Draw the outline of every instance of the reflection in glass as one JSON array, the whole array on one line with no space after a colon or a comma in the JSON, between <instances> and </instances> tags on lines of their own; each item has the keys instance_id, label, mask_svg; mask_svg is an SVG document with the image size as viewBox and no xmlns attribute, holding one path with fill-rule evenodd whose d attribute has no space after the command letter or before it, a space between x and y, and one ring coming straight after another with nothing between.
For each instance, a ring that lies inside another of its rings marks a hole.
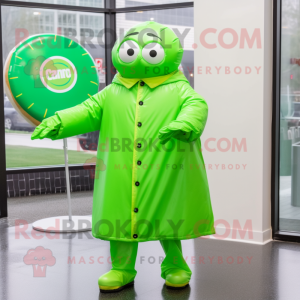
<instances>
[{"instance_id":1,"label":"reflection in glass","mask_svg":"<svg viewBox=\"0 0 300 300\"><path fill-rule=\"evenodd\" d=\"M23 2L35 2L40 3L55 4L64 5L79 6L92 7L103 8L104 6L104 0L39 0L23 0ZM17 0L9 0L12 1L19 1Z\"/></svg>"},{"instance_id":2,"label":"reflection in glass","mask_svg":"<svg viewBox=\"0 0 300 300\"><path fill-rule=\"evenodd\" d=\"M116 6L117 8L128 7L140 6L153 5L169 4L174 3L193 2L193 0L116 0Z\"/></svg>"},{"instance_id":3,"label":"reflection in glass","mask_svg":"<svg viewBox=\"0 0 300 300\"><path fill-rule=\"evenodd\" d=\"M281 50L281 74L280 117L280 194L279 229L285 231L300 231L300 51L300 0L282 0L282 27Z\"/></svg>"},{"instance_id":4,"label":"reflection in glass","mask_svg":"<svg viewBox=\"0 0 300 300\"><path fill-rule=\"evenodd\" d=\"M105 80L105 51L103 39L99 38L103 32L104 24L104 15L100 14L86 13L29 8L4 6L2 9L2 27L3 61L5 61L10 51L20 42L25 38L32 35L44 33L53 33L67 36L72 39L80 43L83 47L87 49L94 59L98 70L99 78L99 90L103 89L106 85ZM64 164L64 158L62 146L62 140L52 141L47 139L31 141L30 137L34 127L27 123L24 119L11 105L6 95L4 95L6 155L6 162L7 168L18 168L55 165L60 165ZM68 139L69 157L69 164L83 164L87 161L95 157L95 152L86 150L95 150L98 137L98 132L74 137ZM92 3L93 1L63 1L69 4L74 3ZM101 1L94 1L96 4Z\"/></svg>"}]
</instances>

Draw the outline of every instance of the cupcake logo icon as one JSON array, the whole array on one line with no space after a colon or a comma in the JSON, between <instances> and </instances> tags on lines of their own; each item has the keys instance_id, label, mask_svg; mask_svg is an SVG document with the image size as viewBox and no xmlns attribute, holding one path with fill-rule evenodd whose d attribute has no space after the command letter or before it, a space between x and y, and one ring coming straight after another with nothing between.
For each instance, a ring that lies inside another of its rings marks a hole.
<instances>
[{"instance_id":1,"label":"cupcake logo icon","mask_svg":"<svg viewBox=\"0 0 300 300\"><path fill-rule=\"evenodd\" d=\"M106 166L103 160L95 157L94 157L90 159L87 159L83 166L83 167L85 170L89 170L91 179L98 179L99 177L99 171L105 171L107 167Z\"/></svg>"},{"instance_id":2,"label":"cupcake logo icon","mask_svg":"<svg viewBox=\"0 0 300 300\"><path fill-rule=\"evenodd\" d=\"M47 266L51 267L51 266L55 265L56 261L56 259L53 255L51 250L50 249L46 249L41 246L39 246L34 249L30 249L24 257L23 260L26 265L32 265L33 269L33 277L46 277L46 274Z\"/></svg>"}]
</instances>

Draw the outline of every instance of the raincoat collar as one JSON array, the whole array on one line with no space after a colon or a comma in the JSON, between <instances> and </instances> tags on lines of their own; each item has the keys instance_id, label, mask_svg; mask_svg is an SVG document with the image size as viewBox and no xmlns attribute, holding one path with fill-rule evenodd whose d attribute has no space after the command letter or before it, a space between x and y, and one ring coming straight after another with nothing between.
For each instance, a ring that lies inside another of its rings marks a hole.
<instances>
[{"instance_id":1,"label":"raincoat collar","mask_svg":"<svg viewBox=\"0 0 300 300\"><path fill-rule=\"evenodd\" d=\"M160 85L173 82L176 81L181 81L179 80L187 81L187 80L181 71L177 70L167 75L154 77L150 78L145 78L141 79L137 78L125 78L120 75L120 73L117 73L113 79L113 83L121 84L125 86L128 90L138 82L140 81L144 81L150 88L155 88Z\"/></svg>"}]
</instances>

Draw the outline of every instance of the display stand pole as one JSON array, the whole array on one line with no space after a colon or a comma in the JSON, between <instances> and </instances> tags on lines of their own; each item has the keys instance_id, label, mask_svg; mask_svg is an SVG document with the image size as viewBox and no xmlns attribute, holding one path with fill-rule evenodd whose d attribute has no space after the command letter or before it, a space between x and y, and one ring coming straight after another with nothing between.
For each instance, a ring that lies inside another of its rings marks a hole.
<instances>
[{"instance_id":1,"label":"display stand pole","mask_svg":"<svg viewBox=\"0 0 300 300\"><path fill-rule=\"evenodd\" d=\"M65 159L65 166L66 184L67 193L68 203L69 221L72 221L72 211L71 200L70 185L68 161L67 143L67 139L65 137L63 140L64 155Z\"/></svg>"},{"instance_id":2,"label":"display stand pole","mask_svg":"<svg viewBox=\"0 0 300 300\"><path fill-rule=\"evenodd\" d=\"M36 221L32 225L33 229L40 231L46 232L63 233L69 233L87 231L91 231L91 216L72 216L71 194L70 191L70 180L68 163L67 142L67 138L63 139L63 144L65 164L66 186L67 195L68 201L68 216L61 216L48 218Z\"/></svg>"}]
</instances>

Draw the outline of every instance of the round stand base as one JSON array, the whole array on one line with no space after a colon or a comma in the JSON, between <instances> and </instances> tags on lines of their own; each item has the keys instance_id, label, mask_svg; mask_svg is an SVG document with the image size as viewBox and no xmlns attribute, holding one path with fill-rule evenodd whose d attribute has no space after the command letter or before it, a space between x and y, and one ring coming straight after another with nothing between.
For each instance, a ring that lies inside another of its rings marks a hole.
<instances>
[{"instance_id":1,"label":"round stand base","mask_svg":"<svg viewBox=\"0 0 300 300\"><path fill-rule=\"evenodd\" d=\"M72 216L72 221L69 221L69 217L67 216L57 216L59 217L54 217L42 219L37 221L32 224L33 229L37 230L37 231L57 233L72 233L77 232L90 231L91 229L92 223L92 217L90 216Z\"/></svg>"}]
</instances>

